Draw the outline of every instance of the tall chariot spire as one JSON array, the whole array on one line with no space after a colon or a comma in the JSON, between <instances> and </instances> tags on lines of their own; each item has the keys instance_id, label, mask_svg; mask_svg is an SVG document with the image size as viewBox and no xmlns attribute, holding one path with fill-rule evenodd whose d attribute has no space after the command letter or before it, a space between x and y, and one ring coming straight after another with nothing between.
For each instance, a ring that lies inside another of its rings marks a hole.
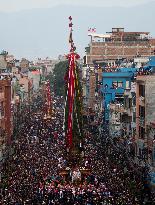
<instances>
[{"instance_id":1,"label":"tall chariot spire","mask_svg":"<svg viewBox=\"0 0 155 205\"><path fill-rule=\"evenodd\" d=\"M65 80L66 95L65 104L65 130L66 142L67 150L71 151L75 150L79 152L81 144L83 136L82 129L82 90L80 80L80 75L79 71L78 62L77 62L80 57L76 52L76 48L73 39L73 27L72 18L70 15L69 20L69 27L70 31L69 36L70 51L68 55L66 56L68 60L68 67L66 71Z\"/></svg>"}]
</instances>

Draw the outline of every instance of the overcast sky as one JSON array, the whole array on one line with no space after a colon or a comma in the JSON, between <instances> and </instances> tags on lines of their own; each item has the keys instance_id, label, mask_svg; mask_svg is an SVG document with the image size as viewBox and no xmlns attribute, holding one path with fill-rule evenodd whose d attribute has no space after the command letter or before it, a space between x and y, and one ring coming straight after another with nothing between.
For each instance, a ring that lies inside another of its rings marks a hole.
<instances>
[{"instance_id":1,"label":"overcast sky","mask_svg":"<svg viewBox=\"0 0 155 205\"><path fill-rule=\"evenodd\" d=\"M80 5L85 6L83 5L96 6L133 6L135 5L147 3L155 0L0 0L0 11L5 12L11 12L25 10L35 8L49 8L58 5L70 4L71 5Z\"/></svg>"},{"instance_id":2,"label":"overcast sky","mask_svg":"<svg viewBox=\"0 0 155 205\"><path fill-rule=\"evenodd\" d=\"M151 32L151 36L155 37L155 29L153 20L154 18L155 4L155 0L0 0L0 23L1 27L0 44L0 51L5 50L19 58L24 57L29 58L44 57L48 56L56 58L59 54L67 53L69 49L68 40L69 31L68 24L68 16L72 15L73 21L74 39L78 52L81 56L84 54L85 48L88 44L90 39L87 33L89 27L96 28L98 33L104 33L111 30L112 27L124 27L126 31L146 31Z\"/></svg>"}]
</instances>

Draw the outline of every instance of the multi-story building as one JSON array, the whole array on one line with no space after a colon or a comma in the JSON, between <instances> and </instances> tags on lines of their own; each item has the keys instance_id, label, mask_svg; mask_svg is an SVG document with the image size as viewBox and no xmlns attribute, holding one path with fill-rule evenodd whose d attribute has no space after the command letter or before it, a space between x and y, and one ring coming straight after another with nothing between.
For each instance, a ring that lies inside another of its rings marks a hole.
<instances>
[{"instance_id":1,"label":"multi-story building","mask_svg":"<svg viewBox=\"0 0 155 205\"><path fill-rule=\"evenodd\" d=\"M124 31L124 28L112 28L112 32L107 32L106 34L88 33L88 34L91 38L90 42L89 47L86 48L86 52L85 63L91 65L95 63L99 63L101 62L106 64L108 63L110 67L111 66L115 66L121 59L127 59L127 62L128 61L134 58L135 56L148 57L155 54L155 38L151 38L149 32L128 32Z\"/></svg>"},{"instance_id":2,"label":"multi-story building","mask_svg":"<svg viewBox=\"0 0 155 205\"><path fill-rule=\"evenodd\" d=\"M84 97L83 101L85 106L90 107L94 110L95 108L95 102L96 104L95 95L96 81L95 70L93 66L92 67L88 66L84 67L83 66L82 73L82 78L83 94L83 99Z\"/></svg>"},{"instance_id":3,"label":"multi-story building","mask_svg":"<svg viewBox=\"0 0 155 205\"><path fill-rule=\"evenodd\" d=\"M31 79L32 79L33 85L33 90L36 91L38 90L40 85L41 79L41 74L39 70L34 70L36 71L29 71L28 74L28 78Z\"/></svg>"},{"instance_id":4,"label":"multi-story building","mask_svg":"<svg viewBox=\"0 0 155 205\"><path fill-rule=\"evenodd\" d=\"M2 54L0 54L0 73L6 72L5 71L7 67L6 55Z\"/></svg>"},{"instance_id":5,"label":"multi-story building","mask_svg":"<svg viewBox=\"0 0 155 205\"><path fill-rule=\"evenodd\" d=\"M146 130L148 145L147 145L148 147L148 163L154 167L155 167L155 121L154 121L149 124L151 125L147 125L147 132Z\"/></svg>"},{"instance_id":6,"label":"multi-story building","mask_svg":"<svg viewBox=\"0 0 155 205\"><path fill-rule=\"evenodd\" d=\"M55 66L58 62L66 60L66 58L52 59L48 57L44 59L38 58L37 61L34 62L34 66L39 67L45 68L45 71L46 75L50 73L51 71L52 73Z\"/></svg>"},{"instance_id":7,"label":"multi-story building","mask_svg":"<svg viewBox=\"0 0 155 205\"><path fill-rule=\"evenodd\" d=\"M109 122L109 110L110 112L109 105L113 102L123 104L124 102L124 93L129 89L131 89L131 83L133 79L134 75L134 74L136 71L136 69L132 68L119 68L112 72L111 71L107 71L103 72L102 77L103 77L102 82L103 80L103 86L102 90L103 96L104 117L105 121Z\"/></svg>"},{"instance_id":8,"label":"multi-story building","mask_svg":"<svg viewBox=\"0 0 155 205\"><path fill-rule=\"evenodd\" d=\"M0 116L0 127L4 130L5 130L6 133L8 137L7 142L10 143L10 137L12 133L11 118L11 80L9 79L3 79L5 80L0 80L0 105L1 109Z\"/></svg>"},{"instance_id":9,"label":"multi-story building","mask_svg":"<svg viewBox=\"0 0 155 205\"><path fill-rule=\"evenodd\" d=\"M122 136L123 132L122 134L122 122L121 118L123 113L124 113L124 109L123 104L117 103L110 103L109 108L109 133L111 137L118 137Z\"/></svg>"},{"instance_id":10,"label":"multi-story building","mask_svg":"<svg viewBox=\"0 0 155 205\"><path fill-rule=\"evenodd\" d=\"M23 58L22 58L20 62L20 66L22 74L23 73L28 72L29 65L30 63L27 59Z\"/></svg>"},{"instance_id":11,"label":"multi-story building","mask_svg":"<svg viewBox=\"0 0 155 205\"><path fill-rule=\"evenodd\" d=\"M109 131L111 136L114 137L122 137L122 138L130 140L131 144L132 143L136 133L135 134L136 128L136 113L135 104L136 100L135 91L135 83L133 82L131 82L131 86L126 88L125 87L124 96L123 94L124 99L121 103L119 102L114 102L110 103L109 108Z\"/></svg>"},{"instance_id":12,"label":"multi-story building","mask_svg":"<svg viewBox=\"0 0 155 205\"><path fill-rule=\"evenodd\" d=\"M152 138L151 136L149 140L148 129L148 128L155 120L155 74L145 75L141 72L137 77L136 82L137 86L136 91L136 150L137 156L141 159L147 160L148 158L148 153L154 153L152 144L154 139L150 139Z\"/></svg>"},{"instance_id":13,"label":"multi-story building","mask_svg":"<svg viewBox=\"0 0 155 205\"><path fill-rule=\"evenodd\" d=\"M11 137L13 130L12 124L11 111L11 80L9 79L2 79L4 80L0 80L0 164L2 161L6 156L6 149L7 145L10 145L11 141Z\"/></svg>"},{"instance_id":14,"label":"multi-story building","mask_svg":"<svg viewBox=\"0 0 155 205\"><path fill-rule=\"evenodd\" d=\"M94 109L96 108L94 107L96 103L95 96L96 82L96 78L94 70L90 70L89 77L89 92L88 103L89 107L93 108Z\"/></svg>"},{"instance_id":15,"label":"multi-story building","mask_svg":"<svg viewBox=\"0 0 155 205\"><path fill-rule=\"evenodd\" d=\"M89 67L87 66L83 66L82 71L82 84L83 98L83 103L84 107L87 106L88 100L88 96L89 84L88 86L89 78Z\"/></svg>"},{"instance_id":16,"label":"multi-story building","mask_svg":"<svg viewBox=\"0 0 155 205\"><path fill-rule=\"evenodd\" d=\"M101 93L102 76L102 68L98 66L84 66L82 69L82 75L83 93L84 101L83 101L86 106L92 108L94 110L101 110L102 106L102 101L101 103L102 98Z\"/></svg>"}]
</instances>

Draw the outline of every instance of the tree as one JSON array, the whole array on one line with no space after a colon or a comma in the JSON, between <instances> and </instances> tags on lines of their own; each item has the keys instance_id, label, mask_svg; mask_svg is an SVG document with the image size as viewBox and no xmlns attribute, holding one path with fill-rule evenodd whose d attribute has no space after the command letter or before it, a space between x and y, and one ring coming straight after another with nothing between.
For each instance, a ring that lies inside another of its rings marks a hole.
<instances>
[{"instance_id":1,"label":"tree","mask_svg":"<svg viewBox=\"0 0 155 205\"><path fill-rule=\"evenodd\" d=\"M54 68L53 73L50 73L48 77L46 78L50 80L50 82L52 90L54 90L55 94L59 96L63 96L65 95L64 82L65 84L64 79L64 78L66 71L68 67L68 61L66 60L67 61L62 61L56 64Z\"/></svg>"}]
</instances>

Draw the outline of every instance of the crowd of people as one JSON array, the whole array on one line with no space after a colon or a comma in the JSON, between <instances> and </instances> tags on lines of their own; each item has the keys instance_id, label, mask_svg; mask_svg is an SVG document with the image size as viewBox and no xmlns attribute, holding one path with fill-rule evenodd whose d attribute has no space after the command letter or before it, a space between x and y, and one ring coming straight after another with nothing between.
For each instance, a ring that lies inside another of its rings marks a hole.
<instances>
[{"instance_id":1,"label":"crowd of people","mask_svg":"<svg viewBox=\"0 0 155 205\"><path fill-rule=\"evenodd\" d=\"M139 167L131 161L124 152L123 150L116 148L113 142L109 139L107 126L101 128L99 132L91 127L85 126L84 156L81 162L83 167L91 169L91 173L85 176L82 180L77 183L67 179L60 174L60 170L66 169L68 165L66 158L65 140L63 130L63 98L59 97L55 97L53 101L53 109L54 111L51 118L45 117L40 110L34 112L27 117L18 135L18 138L13 142L14 153L3 167L3 184L1 192L1 205L39 205L43 204L48 205L75 205L73 204L85 205L142 205L146 198L151 198L150 193L145 186L144 168Z\"/></svg>"}]
</instances>

